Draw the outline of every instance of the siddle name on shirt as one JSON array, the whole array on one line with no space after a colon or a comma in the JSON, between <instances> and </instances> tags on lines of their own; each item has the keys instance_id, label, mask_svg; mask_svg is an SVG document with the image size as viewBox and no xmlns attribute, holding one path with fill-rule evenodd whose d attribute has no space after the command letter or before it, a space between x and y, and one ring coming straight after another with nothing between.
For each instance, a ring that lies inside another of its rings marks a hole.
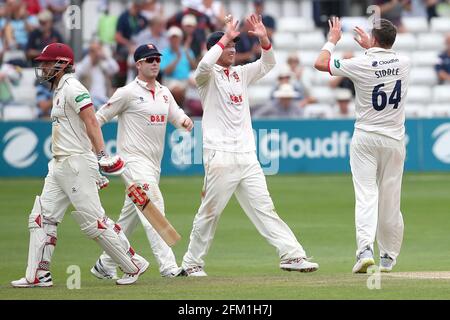
<instances>
[{"instance_id":1,"label":"siddle name on shirt","mask_svg":"<svg viewBox=\"0 0 450 320\"><path fill-rule=\"evenodd\" d=\"M375 71L375 74L377 78L380 78L388 76L399 75L399 68L388 68L390 69L386 69Z\"/></svg>"}]
</instances>

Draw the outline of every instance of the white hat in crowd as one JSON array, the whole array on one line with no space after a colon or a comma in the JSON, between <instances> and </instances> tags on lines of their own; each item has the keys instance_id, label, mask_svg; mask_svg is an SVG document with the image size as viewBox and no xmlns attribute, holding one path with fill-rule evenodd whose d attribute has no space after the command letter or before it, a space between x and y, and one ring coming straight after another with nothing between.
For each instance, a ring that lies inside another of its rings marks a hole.
<instances>
[{"instance_id":1,"label":"white hat in crowd","mask_svg":"<svg viewBox=\"0 0 450 320\"><path fill-rule=\"evenodd\" d=\"M279 87L274 93L274 97L277 98L295 98L299 97L299 94L294 88L291 84L283 84L279 86Z\"/></svg>"},{"instance_id":2,"label":"white hat in crowd","mask_svg":"<svg viewBox=\"0 0 450 320\"><path fill-rule=\"evenodd\" d=\"M184 16L181 23L183 27L184 26L191 26L196 27L197 25L197 18L192 14L188 14Z\"/></svg>"},{"instance_id":3,"label":"white hat in crowd","mask_svg":"<svg viewBox=\"0 0 450 320\"><path fill-rule=\"evenodd\" d=\"M351 90L342 88L340 89L336 89L335 94L336 100L340 101L345 100L351 100L352 98L352 94Z\"/></svg>"},{"instance_id":4,"label":"white hat in crowd","mask_svg":"<svg viewBox=\"0 0 450 320\"><path fill-rule=\"evenodd\" d=\"M279 70L278 75L279 79L281 77L290 77L292 76L292 72L289 66L287 65L282 65Z\"/></svg>"},{"instance_id":5,"label":"white hat in crowd","mask_svg":"<svg viewBox=\"0 0 450 320\"><path fill-rule=\"evenodd\" d=\"M167 33L168 37L176 36L182 38L183 36L183 32L179 27L173 26L171 27L170 27Z\"/></svg>"}]
</instances>

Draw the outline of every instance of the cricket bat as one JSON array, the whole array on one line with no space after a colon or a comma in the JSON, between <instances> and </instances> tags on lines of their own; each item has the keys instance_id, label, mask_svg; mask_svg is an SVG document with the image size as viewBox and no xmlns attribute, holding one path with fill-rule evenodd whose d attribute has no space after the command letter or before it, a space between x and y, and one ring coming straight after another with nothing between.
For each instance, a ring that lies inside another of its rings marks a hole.
<instances>
[{"instance_id":1,"label":"cricket bat","mask_svg":"<svg viewBox=\"0 0 450 320\"><path fill-rule=\"evenodd\" d=\"M146 194L142 187L126 178L124 174L121 174L121 176L124 181L126 185L126 192L128 196L142 213L144 216L167 244L169 246L173 246L182 238L175 229L170 223L167 219L158 209L152 202Z\"/></svg>"}]
</instances>

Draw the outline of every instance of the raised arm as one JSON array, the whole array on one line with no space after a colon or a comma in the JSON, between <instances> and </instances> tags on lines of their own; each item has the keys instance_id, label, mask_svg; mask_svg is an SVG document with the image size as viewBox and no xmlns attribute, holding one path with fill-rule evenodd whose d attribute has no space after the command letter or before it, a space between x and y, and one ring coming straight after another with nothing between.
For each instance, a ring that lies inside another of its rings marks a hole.
<instances>
[{"instance_id":1,"label":"raised arm","mask_svg":"<svg viewBox=\"0 0 450 320\"><path fill-rule=\"evenodd\" d=\"M329 72L329 65L332 54L337 43L341 37L341 25L340 21L338 17L332 17L332 19L328 20L329 25L330 29L328 36L328 41L323 47L320 53L315 62L314 66L317 70L325 72Z\"/></svg>"},{"instance_id":2,"label":"raised arm","mask_svg":"<svg viewBox=\"0 0 450 320\"><path fill-rule=\"evenodd\" d=\"M262 22L262 16L253 14L247 19L247 23L251 26L251 30L248 31L249 35L258 37L262 50L261 58L254 62L243 66L243 71L247 80L247 84L253 83L255 81L261 78L269 72L275 66L276 62L271 43L268 37L266 28Z\"/></svg>"},{"instance_id":3,"label":"raised arm","mask_svg":"<svg viewBox=\"0 0 450 320\"><path fill-rule=\"evenodd\" d=\"M217 62L222 54L224 48L240 34L238 30L238 25L239 21L235 21L230 15L226 17L226 29L225 33L218 43L209 49L199 63L194 75L195 80L198 85L202 85L208 81L214 66Z\"/></svg>"}]
</instances>

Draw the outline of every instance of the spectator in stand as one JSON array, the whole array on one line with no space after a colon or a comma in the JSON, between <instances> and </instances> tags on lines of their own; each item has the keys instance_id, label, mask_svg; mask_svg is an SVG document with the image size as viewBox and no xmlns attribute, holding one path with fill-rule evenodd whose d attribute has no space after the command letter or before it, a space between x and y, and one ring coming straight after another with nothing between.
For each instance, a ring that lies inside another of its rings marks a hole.
<instances>
[{"instance_id":1,"label":"spectator in stand","mask_svg":"<svg viewBox=\"0 0 450 320\"><path fill-rule=\"evenodd\" d=\"M301 88L297 87L293 73L288 65L282 65L279 71L278 75L277 82L273 88L270 97L272 100L276 99L275 94L276 90L277 92L281 86L285 84L290 84L297 93L297 95L296 99L300 100L302 96Z\"/></svg>"},{"instance_id":2,"label":"spectator in stand","mask_svg":"<svg viewBox=\"0 0 450 320\"><path fill-rule=\"evenodd\" d=\"M400 33L406 32L401 20L403 12L408 5L411 0L374 0L374 4L379 6L380 8L381 17L390 21L397 27L397 31Z\"/></svg>"},{"instance_id":3,"label":"spectator in stand","mask_svg":"<svg viewBox=\"0 0 450 320\"><path fill-rule=\"evenodd\" d=\"M200 6L199 11L203 13L208 16L211 22L215 27L216 30L220 30L224 28L225 24L225 18L226 12L225 8L221 2L220 1L212 0L203 0L201 5Z\"/></svg>"},{"instance_id":4,"label":"spectator in stand","mask_svg":"<svg viewBox=\"0 0 450 320\"><path fill-rule=\"evenodd\" d=\"M34 16L29 16L26 9L26 4L19 0L8 0L6 3L5 13L6 19L0 20L0 29L3 29L5 52L4 57L5 61L24 67L28 65L25 52L28 40L29 33L38 27L38 19Z\"/></svg>"},{"instance_id":5,"label":"spectator in stand","mask_svg":"<svg viewBox=\"0 0 450 320\"><path fill-rule=\"evenodd\" d=\"M50 87L52 85L48 82L40 83L37 81L35 82L36 92L36 103L38 110L37 114L39 118L46 119L50 119L50 116L53 103L53 94Z\"/></svg>"},{"instance_id":6,"label":"spectator in stand","mask_svg":"<svg viewBox=\"0 0 450 320\"><path fill-rule=\"evenodd\" d=\"M48 10L44 10L38 14L39 27L31 32L28 39L27 48L27 58L34 64L34 59L42 52L43 48L52 43L57 42L62 43L63 41L62 37L58 31L53 27L53 17L52 13Z\"/></svg>"},{"instance_id":7,"label":"spectator in stand","mask_svg":"<svg viewBox=\"0 0 450 320\"><path fill-rule=\"evenodd\" d=\"M164 10L162 5L156 0L145 0L143 4L141 14L146 18L148 22L151 22L154 18L158 17L159 18L163 18L164 16Z\"/></svg>"},{"instance_id":8,"label":"spectator in stand","mask_svg":"<svg viewBox=\"0 0 450 320\"><path fill-rule=\"evenodd\" d=\"M63 15L66 10L70 5L70 0L40 0L45 4L41 6L41 9L47 9L51 11L53 15L53 21L55 29L64 37L62 38L68 39L69 37L68 31L65 26L63 19Z\"/></svg>"},{"instance_id":9,"label":"spectator in stand","mask_svg":"<svg viewBox=\"0 0 450 320\"><path fill-rule=\"evenodd\" d=\"M8 49L17 49L24 50L26 47L28 39L28 34L36 28L38 27L38 19L33 15L28 15L26 8L26 4L19 0L8 0L6 3L6 18L0 27L1 28L5 28L6 35L10 29L9 38L5 38L7 45Z\"/></svg>"},{"instance_id":10,"label":"spectator in stand","mask_svg":"<svg viewBox=\"0 0 450 320\"><path fill-rule=\"evenodd\" d=\"M355 116L355 106L354 106L352 93L349 89L345 89L339 88L341 89L336 89L335 94L336 100L336 104L333 108L333 114L334 118L341 119L353 119Z\"/></svg>"},{"instance_id":11,"label":"spectator in stand","mask_svg":"<svg viewBox=\"0 0 450 320\"><path fill-rule=\"evenodd\" d=\"M275 91L274 95L275 99L270 101L265 105L256 110L253 114L253 118L286 118L290 119L297 118L302 118L304 112L303 108L299 106L298 97L299 99L299 94L290 83L284 83Z\"/></svg>"},{"instance_id":12,"label":"spectator in stand","mask_svg":"<svg viewBox=\"0 0 450 320\"><path fill-rule=\"evenodd\" d=\"M82 84L87 88L91 95L92 102L97 109L108 101L108 97L112 95L112 86L111 79L114 74L119 71L119 67L117 63L113 58L110 52L102 46L103 45L99 42L95 40L90 43L88 54L75 66L75 74Z\"/></svg>"},{"instance_id":13,"label":"spectator in stand","mask_svg":"<svg viewBox=\"0 0 450 320\"><path fill-rule=\"evenodd\" d=\"M446 36L446 51L445 51L439 55L439 61L435 68L438 78L440 84L450 84L450 34L449 32Z\"/></svg>"},{"instance_id":14,"label":"spectator in stand","mask_svg":"<svg viewBox=\"0 0 450 320\"><path fill-rule=\"evenodd\" d=\"M297 93L296 100L298 100L298 106L302 108L306 107L309 104L317 102L316 98L311 96L310 93L309 87L303 85L302 80L298 81L288 65L286 65L281 67L280 72L278 76L278 81L276 85L271 94L271 100L276 99L275 93L285 84L290 84Z\"/></svg>"},{"instance_id":15,"label":"spectator in stand","mask_svg":"<svg viewBox=\"0 0 450 320\"><path fill-rule=\"evenodd\" d=\"M136 45L132 40L133 35L136 35L146 27L147 21L144 16L140 13L142 8L143 0L134 0L131 4L129 8L120 15L118 20L115 38L117 45L115 58L119 64L120 69L114 80L114 87L120 87L125 85L127 77L128 65L127 63L128 57L133 55Z\"/></svg>"},{"instance_id":16,"label":"spectator in stand","mask_svg":"<svg viewBox=\"0 0 450 320\"><path fill-rule=\"evenodd\" d=\"M165 20L161 17L155 17L149 22L148 27L143 30L137 35L132 37L133 42L138 46L145 44L149 44L150 43L156 46L161 51L168 47L169 45L168 39L165 27Z\"/></svg>"},{"instance_id":17,"label":"spectator in stand","mask_svg":"<svg viewBox=\"0 0 450 320\"><path fill-rule=\"evenodd\" d=\"M0 111L3 111L3 106L14 101L13 93L11 87L13 85L17 85L21 77L21 68L8 63L3 63L0 67Z\"/></svg>"},{"instance_id":18,"label":"spectator in stand","mask_svg":"<svg viewBox=\"0 0 450 320\"><path fill-rule=\"evenodd\" d=\"M5 19L6 13L6 6L5 2L2 1L4 0L0 0L0 61L2 61L5 48L4 39L5 39L4 32L4 26L6 23L6 17Z\"/></svg>"},{"instance_id":19,"label":"spectator in stand","mask_svg":"<svg viewBox=\"0 0 450 320\"><path fill-rule=\"evenodd\" d=\"M438 0L410 0L408 4L404 7L403 16L406 17L425 17L430 21L432 17L436 17L437 15L436 9L437 5L440 1Z\"/></svg>"},{"instance_id":20,"label":"spectator in stand","mask_svg":"<svg viewBox=\"0 0 450 320\"><path fill-rule=\"evenodd\" d=\"M272 41L273 35L276 30L276 22L274 18L272 16L265 13L264 0L253 0L254 9L256 14L262 16L262 21L265 26L266 26L267 34L270 40Z\"/></svg>"},{"instance_id":21,"label":"spectator in stand","mask_svg":"<svg viewBox=\"0 0 450 320\"><path fill-rule=\"evenodd\" d=\"M169 43L169 47L162 51L162 58L160 67L163 74L164 83L172 93L178 105L183 106L190 73L191 70L195 69L197 64L192 50L188 47L182 47L182 41L183 33L181 29L173 25L168 31Z\"/></svg>"},{"instance_id":22,"label":"spectator in stand","mask_svg":"<svg viewBox=\"0 0 450 320\"><path fill-rule=\"evenodd\" d=\"M314 75L314 71L301 65L299 56L298 52L293 52L288 55L287 60L287 64L291 72L292 76L291 82L293 83L294 87L302 88L303 87L308 89L312 87L312 79Z\"/></svg>"},{"instance_id":23,"label":"spectator in stand","mask_svg":"<svg viewBox=\"0 0 450 320\"><path fill-rule=\"evenodd\" d=\"M98 18L97 34L99 41L105 45L108 45L112 47L116 45L115 37L117 26L118 19L117 15L110 14L110 4L107 0L100 3L98 9L101 13L99 19Z\"/></svg>"},{"instance_id":24,"label":"spectator in stand","mask_svg":"<svg viewBox=\"0 0 450 320\"><path fill-rule=\"evenodd\" d=\"M353 83L349 78L340 76L333 76L329 82L329 86L334 89L339 88L343 89L347 89L351 91L353 98L355 95L355 88ZM349 59L354 57L353 52L345 52L342 57L342 59Z\"/></svg>"},{"instance_id":25,"label":"spectator in stand","mask_svg":"<svg viewBox=\"0 0 450 320\"><path fill-rule=\"evenodd\" d=\"M255 61L259 59L261 55L261 49L258 38L254 36L248 34L248 32L252 28L244 18L242 22L241 21L239 32L240 30L239 40L235 46L236 51L235 60L235 65L242 65L250 63Z\"/></svg>"},{"instance_id":26,"label":"spectator in stand","mask_svg":"<svg viewBox=\"0 0 450 320\"><path fill-rule=\"evenodd\" d=\"M168 19L167 25L169 28L173 26L182 27L182 21L184 16L190 14L195 15L197 22L197 31L202 39L206 39L206 35L211 32L215 31L215 27L212 23L209 17L205 14L199 11L202 0L183 0L182 3L184 9Z\"/></svg>"},{"instance_id":27,"label":"spectator in stand","mask_svg":"<svg viewBox=\"0 0 450 320\"><path fill-rule=\"evenodd\" d=\"M41 10L40 0L24 0L24 1L26 5L27 11L29 15L38 15Z\"/></svg>"},{"instance_id":28,"label":"spectator in stand","mask_svg":"<svg viewBox=\"0 0 450 320\"><path fill-rule=\"evenodd\" d=\"M203 55L203 52L206 51L206 39L202 37L202 32L197 29L197 21L195 16L191 14L183 16L182 23L182 30L184 35L183 42L184 46L190 48L194 54L196 61L199 61Z\"/></svg>"}]
</instances>

